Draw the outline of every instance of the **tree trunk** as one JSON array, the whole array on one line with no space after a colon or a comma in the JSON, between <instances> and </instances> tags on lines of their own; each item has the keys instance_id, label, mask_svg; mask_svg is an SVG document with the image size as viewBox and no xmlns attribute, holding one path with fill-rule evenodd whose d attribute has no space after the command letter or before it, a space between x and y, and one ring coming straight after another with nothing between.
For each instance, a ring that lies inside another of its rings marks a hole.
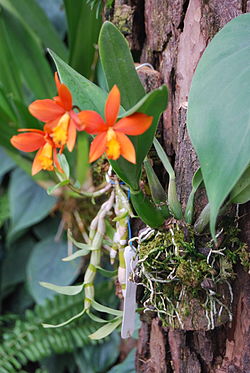
<instances>
[{"instance_id":1,"label":"tree trunk","mask_svg":"<svg viewBox=\"0 0 250 373\"><path fill-rule=\"evenodd\" d=\"M165 83L169 90L169 102L168 107L163 116L162 139L166 151L172 160L176 171L178 193L184 208L191 189L192 176L198 167L198 161L189 139L186 127L186 116L188 96L192 78L198 62L207 45L213 36L228 22L233 18L245 12L250 12L250 0L122 0L115 0L114 11L110 18L121 30L127 38L135 57L142 63L147 62L153 65L155 70L145 74L141 74L149 88ZM150 324L143 322L140 332L136 363L136 371L142 373L197 373L204 372L225 373L250 373L250 300L249 293L250 285L248 276L239 265L236 269L238 275L233 286L234 293L233 320L232 324L219 327L211 331L182 331L170 329L164 331L156 318ZM246 216L240 221L243 229L242 238L246 243L249 239L250 227L249 220ZM205 198L204 194L200 194L198 201L200 210L204 206ZM245 215L248 209L245 205L239 215Z\"/></svg>"}]
</instances>

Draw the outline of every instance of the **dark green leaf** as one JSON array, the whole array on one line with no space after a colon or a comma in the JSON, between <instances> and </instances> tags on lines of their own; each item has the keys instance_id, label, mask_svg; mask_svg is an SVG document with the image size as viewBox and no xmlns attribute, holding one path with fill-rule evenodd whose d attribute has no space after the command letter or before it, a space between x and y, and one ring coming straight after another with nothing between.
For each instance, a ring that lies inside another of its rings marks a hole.
<instances>
[{"instance_id":1,"label":"dark green leaf","mask_svg":"<svg viewBox=\"0 0 250 373\"><path fill-rule=\"evenodd\" d=\"M103 115L104 109L107 93L88 80L78 73L68 65L52 51L49 51L55 63L60 76L61 81L69 88L72 94L73 98L73 104L78 106L82 110L94 110Z\"/></svg>"},{"instance_id":2,"label":"dark green leaf","mask_svg":"<svg viewBox=\"0 0 250 373\"><path fill-rule=\"evenodd\" d=\"M32 237L27 235L23 237L19 240L12 244L8 250L2 264L2 278L1 289L3 290L8 287L17 284L26 280L26 269L27 263L31 253L36 241Z\"/></svg>"},{"instance_id":3,"label":"dark green leaf","mask_svg":"<svg viewBox=\"0 0 250 373\"><path fill-rule=\"evenodd\" d=\"M19 231L32 225L38 222L44 218L51 210L56 202L55 198L47 195L46 191L39 186L26 174L22 170L18 169L12 173L9 194L10 200L11 222L11 228L8 234L9 239L12 239Z\"/></svg>"},{"instance_id":4,"label":"dark green leaf","mask_svg":"<svg viewBox=\"0 0 250 373\"><path fill-rule=\"evenodd\" d=\"M49 282L64 286L71 284L78 275L80 268L80 260L69 263L63 263L61 259L67 255L67 242L63 241L55 242L54 237L48 237L34 246L33 251L30 257L27 270L28 284L31 294L37 303L42 303L47 298L53 297L55 295L50 290L40 286L39 282L45 280Z\"/></svg>"},{"instance_id":5,"label":"dark green leaf","mask_svg":"<svg viewBox=\"0 0 250 373\"><path fill-rule=\"evenodd\" d=\"M220 207L245 170L249 162L249 150L250 136L249 125L250 107L249 103L250 89L249 81L250 77L250 13L239 16L229 22L214 38L208 46L199 63L194 76L189 97L188 112L188 128L191 139L199 159L210 206L210 227L213 237L215 234L215 224Z\"/></svg>"},{"instance_id":6,"label":"dark green leaf","mask_svg":"<svg viewBox=\"0 0 250 373\"><path fill-rule=\"evenodd\" d=\"M0 179L8 172L16 166L14 162L12 160L6 153L3 148L0 147L0 156L1 162L0 175Z\"/></svg>"},{"instance_id":7,"label":"dark green leaf","mask_svg":"<svg viewBox=\"0 0 250 373\"><path fill-rule=\"evenodd\" d=\"M21 73L27 85L34 96L41 99L43 98L52 97L55 92L55 88L52 73L48 63L41 48L34 37L22 22L12 14L5 9L2 16L4 19L6 29L8 32L8 37L10 41L10 47L12 51L12 54L18 56L21 62L18 66L18 69Z\"/></svg>"},{"instance_id":8,"label":"dark green leaf","mask_svg":"<svg viewBox=\"0 0 250 373\"><path fill-rule=\"evenodd\" d=\"M91 9L90 5L85 2L87 1L77 0L72 1L70 0L64 0L64 2L68 24L69 46L70 51L69 64L77 71L89 79L93 80L94 71L92 71L92 67L97 50L95 46L97 43L100 27L102 22L100 13L96 19L95 11Z\"/></svg>"},{"instance_id":9,"label":"dark green leaf","mask_svg":"<svg viewBox=\"0 0 250 373\"><path fill-rule=\"evenodd\" d=\"M133 59L126 40L117 28L111 22L105 22L100 32L99 43L100 56L103 68L107 81L110 90L116 83L121 93L121 105L127 110L134 106L145 94L144 89L136 72L134 65Z\"/></svg>"},{"instance_id":10,"label":"dark green leaf","mask_svg":"<svg viewBox=\"0 0 250 373\"><path fill-rule=\"evenodd\" d=\"M68 52L65 46L60 38L57 33L55 29L43 10L37 3L35 0L19 0L14 2L14 4L12 0L0 0L0 4L4 7L8 9L14 14L19 17L21 21L25 23L41 40L45 46L51 48L64 59L67 59Z\"/></svg>"}]
</instances>

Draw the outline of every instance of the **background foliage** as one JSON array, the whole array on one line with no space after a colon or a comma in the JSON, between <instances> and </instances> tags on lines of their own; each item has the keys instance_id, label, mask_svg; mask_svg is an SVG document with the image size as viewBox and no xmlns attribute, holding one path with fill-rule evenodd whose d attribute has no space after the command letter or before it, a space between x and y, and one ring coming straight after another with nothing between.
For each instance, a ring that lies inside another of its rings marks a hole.
<instances>
[{"instance_id":1,"label":"background foliage","mask_svg":"<svg viewBox=\"0 0 250 373\"><path fill-rule=\"evenodd\" d=\"M58 193L52 196L47 194L46 189L55 182L48 173L44 172L32 179L30 175L32 154L21 154L9 144L10 137L15 134L18 128L42 128L42 124L29 114L26 106L36 99L52 97L56 94L53 76L55 67L47 51L48 47L78 72L92 81L96 81L98 58L96 45L101 25L101 2L96 2L79 0L69 1L20 0L14 3L10 0L0 0L0 58L0 155L1 159L0 178L1 182L0 191L0 276L1 298L0 372L17 372L63 373L70 372L94 373L108 372L118 361L120 345L120 338L118 332L98 342L89 339L88 336L100 326L85 316L68 327L56 329L43 329L41 322L59 323L79 312L82 308L83 294L71 297L57 296L53 292L39 285L38 281L46 281L63 285L67 285L81 281L82 271L85 264L80 259L72 262L62 262L61 258L67 256L70 250L75 250L68 242L64 229L73 224L77 225L74 214L75 206L71 196ZM117 307L117 299L114 295L114 285L111 280L107 281L100 274L98 278L97 300L112 307ZM82 136L78 137L78 149L72 154L67 154L69 163L77 162L75 169L77 179L83 182L83 177L86 173L87 153L83 162L79 155L79 150L87 140ZM116 372L134 371L133 355L129 355L128 359L118 366ZM77 210L81 215L81 206Z\"/></svg>"}]
</instances>

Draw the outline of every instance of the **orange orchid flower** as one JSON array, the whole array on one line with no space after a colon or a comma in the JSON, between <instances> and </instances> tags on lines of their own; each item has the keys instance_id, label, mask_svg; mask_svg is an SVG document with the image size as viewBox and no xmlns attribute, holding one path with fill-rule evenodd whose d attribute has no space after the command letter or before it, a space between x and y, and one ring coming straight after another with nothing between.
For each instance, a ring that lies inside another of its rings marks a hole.
<instances>
[{"instance_id":1,"label":"orange orchid flower","mask_svg":"<svg viewBox=\"0 0 250 373\"><path fill-rule=\"evenodd\" d=\"M23 133L18 135L13 136L10 140L12 145L16 148L22 151L27 152L32 152L38 150L33 162L32 169L32 175L36 174L43 169L43 170L54 171L54 163L60 172L62 172L57 156L56 148L55 144L47 132L35 129L19 129L18 132L27 131L27 133Z\"/></svg>"},{"instance_id":2,"label":"orange orchid flower","mask_svg":"<svg viewBox=\"0 0 250 373\"><path fill-rule=\"evenodd\" d=\"M116 160L121 156L130 162L134 164L136 163L136 155L134 147L131 141L127 136L128 135L136 136L142 134L149 128L152 123L153 117L142 113L135 113L129 116L123 118L117 121L117 119L120 107L120 92L117 86L115 84L108 96L105 106L105 122L103 119L97 112L88 110L79 112L78 116L82 124L82 130L85 130L87 133L97 135L91 144L89 158L90 163L96 161L104 152L109 159Z\"/></svg>"},{"instance_id":3,"label":"orange orchid flower","mask_svg":"<svg viewBox=\"0 0 250 373\"><path fill-rule=\"evenodd\" d=\"M74 147L76 139L76 128L80 127L80 122L76 113L74 112L72 102L72 96L69 90L66 85L60 83L57 73L55 73L55 81L58 91L58 95L52 99L48 99L38 100L29 105L29 110L32 115L41 121L45 122L45 131L50 133L51 136L56 147L60 147L62 151L66 143L69 151L72 151Z\"/></svg>"}]
</instances>

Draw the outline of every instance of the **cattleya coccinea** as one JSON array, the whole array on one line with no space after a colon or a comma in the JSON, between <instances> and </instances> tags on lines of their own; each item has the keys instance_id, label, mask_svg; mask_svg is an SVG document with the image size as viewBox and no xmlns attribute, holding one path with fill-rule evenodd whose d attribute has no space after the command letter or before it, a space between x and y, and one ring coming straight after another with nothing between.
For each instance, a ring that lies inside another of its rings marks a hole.
<instances>
[{"instance_id":1,"label":"cattleya coccinea","mask_svg":"<svg viewBox=\"0 0 250 373\"><path fill-rule=\"evenodd\" d=\"M23 131L27 131L27 133L23 133L12 137L10 141L13 146L22 151L27 152L32 152L38 150L33 162L32 169L32 175L34 175L43 169L45 170L52 171L54 170L54 164L61 172L61 168L57 156L56 146L49 134L47 132L35 129L19 129L19 132Z\"/></svg>"},{"instance_id":2,"label":"cattleya coccinea","mask_svg":"<svg viewBox=\"0 0 250 373\"><path fill-rule=\"evenodd\" d=\"M29 106L29 110L33 116L45 123L43 131L36 129L19 129L18 132L26 132L12 137L11 140L12 145L21 151L28 152L38 151L33 162L32 171L32 176L42 170L53 171L55 166L60 172L61 170L57 156L57 149L62 152L66 144L71 152L74 147L76 139L76 130L85 131L89 134L96 135L90 146L89 162L95 162L104 152L110 160L117 160L121 155L130 162L136 164L136 155L134 147L127 135L137 136L142 134L149 128L153 121L153 117L138 112L117 121L118 114L120 109L120 91L115 84L109 94L105 106L105 117L106 121L95 111L87 110L75 113L73 109L71 93L65 84L61 84L55 72L55 80L58 92L58 96L51 99L36 100Z\"/></svg>"},{"instance_id":3,"label":"cattleya coccinea","mask_svg":"<svg viewBox=\"0 0 250 373\"><path fill-rule=\"evenodd\" d=\"M55 145L63 150L64 147L67 143L68 150L72 151L74 147L76 139L76 129L80 127L80 121L77 115L73 110L72 97L71 93L66 85L60 83L57 73L55 73L55 80L57 88L58 95L52 99L48 99L38 100L29 105L29 110L32 115L41 121L46 123L44 129L48 133L49 133Z\"/></svg>"},{"instance_id":4,"label":"cattleya coccinea","mask_svg":"<svg viewBox=\"0 0 250 373\"><path fill-rule=\"evenodd\" d=\"M104 152L109 159L116 160L121 156L122 156L130 162L136 164L136 155L134 147L131 141L127 136L128 135L137 136L135 135L140 135L148 129L152 123L154 117L141 113L135 113L129 116L123 118L117 121L120 108L120 92L117 86L114 85L108 96L105 107L105 122L98 112L88 110L79 112L78 116L82 124L82 129L88 133L96 136L91 144L89 158L89 162L93 162L99 158Z\"/></svg>"}]
</instances>

